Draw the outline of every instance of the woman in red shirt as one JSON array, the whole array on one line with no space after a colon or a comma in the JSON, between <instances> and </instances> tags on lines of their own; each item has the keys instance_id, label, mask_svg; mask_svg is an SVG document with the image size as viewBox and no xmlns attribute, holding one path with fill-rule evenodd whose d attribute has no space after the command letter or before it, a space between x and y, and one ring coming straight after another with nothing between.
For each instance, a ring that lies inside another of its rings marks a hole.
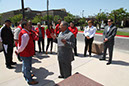
<instances>
[{"instance_id":1,"label":"woman in red shirt","mask_svg":"<svg viewBox=\"0 0 129 86\"><path fill-rule=\"evenodd\" d=\"M75 45L74 52L75 56L78 56L77 51L77 38L78 30L76 26L75 28L74 22L70 22L70 27L67 28L74 34L75 38Z\"/></svg>"},{"instance_id":2,"label":"woman in red shirt","mask_svg":"<svg viewBox=\"0 0 129 86\"><path fill-rule=\"evenodd\" d=\"M51 47L50 51L52 54L53 42L53 37L52 39L51 34L54 34L54 29L52 27L52 23L51 25L50 23L49 28L47 28L46 32L47 38L47 42L46 53L47 55L47 51L50 43L51 41Z\"/></svg>"}]
</instances>

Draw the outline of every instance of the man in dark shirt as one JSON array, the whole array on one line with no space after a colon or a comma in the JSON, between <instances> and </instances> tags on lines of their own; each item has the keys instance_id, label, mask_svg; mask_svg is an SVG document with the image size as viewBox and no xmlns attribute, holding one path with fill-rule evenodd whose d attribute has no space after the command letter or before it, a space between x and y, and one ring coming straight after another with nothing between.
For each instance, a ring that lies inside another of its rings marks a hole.
<instances>
[{"instance_id":1,"label":"man in dark shirt","mask_svg":"<svg viewBox=\"0 0 129 86\"><path fill-rule=\"evenodd\" d=\"M5 26L2 28L0 29L2 29L1 32L1 38L2 40L4 53L6 62L6 66L8 69L12 69L13 67L10 65L15 65L16 63L17 62L13 62L12 59L13 50L14 38L13 34L10 27L11 25L11 21L10 20L6 20L5 22Z\"/></svg>"}]
</instances>

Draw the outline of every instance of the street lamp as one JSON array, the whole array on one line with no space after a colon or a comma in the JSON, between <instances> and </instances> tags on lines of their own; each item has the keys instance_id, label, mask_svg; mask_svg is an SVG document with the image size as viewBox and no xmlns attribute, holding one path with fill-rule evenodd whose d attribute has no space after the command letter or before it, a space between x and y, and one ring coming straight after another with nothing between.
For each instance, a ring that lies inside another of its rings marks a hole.
<instances>
[{"instance_id":1,"label":"street lamp","mask_svg":"<svg viewBox=\"0 0 129 86\"><path fill-rule=\"evenodd\" d=\"M23 19L25 18L24 7L24 0L21 0L22 7L22 11Z\"/></svg>"}]
</instances>

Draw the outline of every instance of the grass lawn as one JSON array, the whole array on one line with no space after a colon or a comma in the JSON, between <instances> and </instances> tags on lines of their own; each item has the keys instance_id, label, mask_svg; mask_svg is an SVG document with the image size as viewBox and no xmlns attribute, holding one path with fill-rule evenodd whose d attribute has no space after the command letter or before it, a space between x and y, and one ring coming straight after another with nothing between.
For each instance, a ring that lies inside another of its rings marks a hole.
<instances>
[{"instance_id":1,"label":"grass lawn","mask_svg":"<svg viewBox=\"0 0 129 86\"><path fill-rule=\"evenodd\" d=\"M117 31L117 35L120 35L129 36L129 32L125 32ZM100 31L96 31L96 33L103 33L103 30L98 30ZM80 29L79 31L81 31Z\"/></svg>"},{"instance_id":2,"label":"grass lawn","mask_svg":"<svg viewBox=\"0 0 129 86\"><path fill-rule=\"evenodd\" d=\"M129 36L129 32L125 32L117 31L117 35L120 35ZM101 30L99 31L95 31L98 33L103 33L103 31Z\"/></svg>"}]
</instances>

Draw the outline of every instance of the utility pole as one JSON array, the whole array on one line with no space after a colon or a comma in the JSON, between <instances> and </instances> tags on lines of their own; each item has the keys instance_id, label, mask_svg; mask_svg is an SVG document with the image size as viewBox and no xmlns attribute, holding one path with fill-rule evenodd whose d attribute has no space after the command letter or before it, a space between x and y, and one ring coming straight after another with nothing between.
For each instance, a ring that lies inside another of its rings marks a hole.
<instances>
[{"instance_id":1,"label":"utility pole","mask_svg":"<svg viewBox=\"0 0 129 86\"><path fill-rule=\"evenodd\" d=\"M117 15L116 17L116 12L114 12L114 19L115 21L114 22L116 26Z\"/></svg>"},{"instance_id":2,"label":"utility pole","mask_svg":"<svg viewBox=\"0 0 129 86\"><path fill-rule=\"evenodd\" d=\"M82 10L82 19L84 16L84 10Z\"/></svg>"},{"instance_id":3,"label":"utility pole","mask_svg":"<svg viewBox=\"0 0 129 86\"><path fill-rule=\"evenodd\" d=\"M24 6L24 0L21 0L22 7L22 11L23 19L25 18Z\"/></svg>"},{"instance_id":4,"label":"utility pole","mask_svg":"<svg viewBox=\"0 0 129 86\"><path fill-rule=\"evenodd\" d=\"M49 0L47 0L47 25L49 29Z\"/></svg>"}]
</instances>

